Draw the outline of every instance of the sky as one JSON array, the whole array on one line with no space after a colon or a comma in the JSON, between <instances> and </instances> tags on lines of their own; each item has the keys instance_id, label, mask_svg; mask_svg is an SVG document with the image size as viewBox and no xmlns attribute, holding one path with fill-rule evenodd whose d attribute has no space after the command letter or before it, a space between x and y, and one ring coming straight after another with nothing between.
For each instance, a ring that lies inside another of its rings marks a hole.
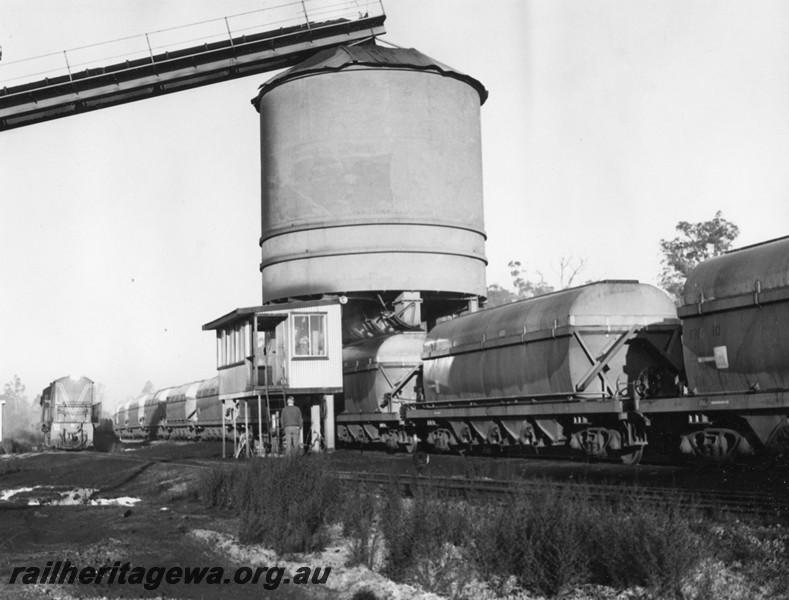
<instances>
[{"instance_id":1,"label":"sky","mask_svg":"<svg viewBox=\"0 0 789 600\"><path fill-rule=\"evenodd\" d=\"M487 282L512 287L507 262L519 259L530 273L559 286L561 260L585 261L580 279L631 278L655 284L660 270L660 239L674 237L677 221L708 221L719 210L741 229L735 247L789 235L789 3L779 0L385 0L387 42L413 48L481 81L491 94L481 109L487 268ZM83 374L102 384L107 406L139 394L147 380L160 388L211 377L215 372L214 336L200 326L240 306L260 304L260 178L258 115L249 101L272 72L0 133L0 385L19 375L31 399L56 377ZM280 4L258 0L0 0L1 83L4 63Z\"/></svg>"}]
</instances>

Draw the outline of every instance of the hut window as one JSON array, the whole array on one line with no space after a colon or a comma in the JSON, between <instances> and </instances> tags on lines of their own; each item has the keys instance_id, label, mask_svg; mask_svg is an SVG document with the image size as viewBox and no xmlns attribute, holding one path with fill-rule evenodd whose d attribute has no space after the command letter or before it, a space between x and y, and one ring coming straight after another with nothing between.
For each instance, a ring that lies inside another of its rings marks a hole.
<instances>
[{"instance_id":1,"label":"hut window","mask_svg":"<svg viewBox=\"0 0 789 600\"><path fill-rule=\"evenodd\" d=\"M325 330L326 324L326 314L293 314L294 342L294 356L298 357L313 356L323 357L326 356Z\"/></svg>"}]
</instances>

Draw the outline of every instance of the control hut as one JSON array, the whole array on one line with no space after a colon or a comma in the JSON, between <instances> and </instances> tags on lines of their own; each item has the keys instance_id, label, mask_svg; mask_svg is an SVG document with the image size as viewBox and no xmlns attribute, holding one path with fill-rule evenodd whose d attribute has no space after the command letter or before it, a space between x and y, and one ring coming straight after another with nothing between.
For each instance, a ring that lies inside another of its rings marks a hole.
<instances>
[{"instance_id":1,"label":"control hut","mask_svg":"<svg viewBox=\"0 0 789 600\"><path fill-rule=\"evenodd\" d=\"M278 416L288 396L293 396L305 419L305 423L309 422L313 431L320 432L322 412L326 426L324 440L328 449L334 446L334 394L342 392L342 360L341 309L344 298L333 297L325 299L242 308L237 309L203 326L204 331L216 331L219 398L225 407L224 414L236 427L265 442L270 431L277 430Z\"/></svg>"}]
</instances>

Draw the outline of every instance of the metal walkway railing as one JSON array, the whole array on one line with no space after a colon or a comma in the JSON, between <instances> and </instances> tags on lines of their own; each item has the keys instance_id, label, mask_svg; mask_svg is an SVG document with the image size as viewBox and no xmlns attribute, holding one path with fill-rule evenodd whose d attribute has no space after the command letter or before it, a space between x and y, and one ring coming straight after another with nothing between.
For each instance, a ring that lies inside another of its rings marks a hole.
<instances>
[{"instance_id":1,"label":"metal walkway railing","mask_svg":"<svg viewBox=\"0 0 789 600\"><path fill-rule=\"evenodd\" d=\"M299 0L265 9L153 32L12 62L0 62L0 131L186 89L291 66L318 50L342 44L355 43L383 34L385 16L381 0Z\"/></svg>"}]
</instances>

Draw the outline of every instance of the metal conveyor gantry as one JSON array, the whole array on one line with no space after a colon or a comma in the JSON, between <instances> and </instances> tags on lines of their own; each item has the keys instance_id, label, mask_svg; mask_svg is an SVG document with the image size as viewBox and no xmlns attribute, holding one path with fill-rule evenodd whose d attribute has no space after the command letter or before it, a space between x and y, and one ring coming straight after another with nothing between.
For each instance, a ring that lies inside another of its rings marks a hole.
<instances>
[{"instance_id":1,"label":"metal conveyor gantry","mask_svg":"<svg viewBox=\"0 0 789 600\"><path fill-rule=\"evenodd\" d=\"M384 34L385 15L381 0L300 0L279 6L65 51L34 58L0 63L0 131L11 129L142 99L292 66L320 49L358 42Z\"/></svg>"}]
</instances>

